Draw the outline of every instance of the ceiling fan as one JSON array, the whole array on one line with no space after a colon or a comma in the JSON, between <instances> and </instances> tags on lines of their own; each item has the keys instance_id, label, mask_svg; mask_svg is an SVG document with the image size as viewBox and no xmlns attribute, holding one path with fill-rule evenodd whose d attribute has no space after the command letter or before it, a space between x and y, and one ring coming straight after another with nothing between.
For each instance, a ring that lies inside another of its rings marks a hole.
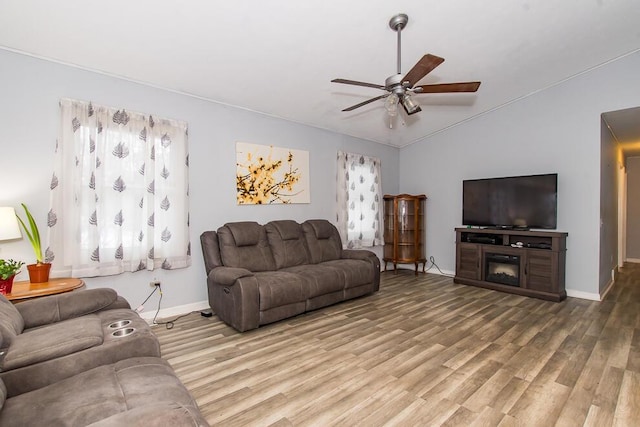
<instances>
[{"instance_id":1,"label":"ceiling fan","mask_svg":"<svg viewBox=\"0 0 640 427\"><path fill-rule=\"evenodd\" d=\"M330 82L369 87L384 90L388 93L375 97L341 110L344 112L353 110L378 100L386 98L385 107L390 116L395 116L397 112L397 105L401 104L407 114L412 115L422 110L412 97L412 94L467 92L476 92L482 82L465 82L421 85L415 86L419 81L443 62L444 58L429 54L424 55L404 77L401 74L401 31L405 28L409 17L405 14L397 14L390 19L389 24L390 28L397 32L397 73L387 78L384 85L375 84L345 79L334 79Z\"/></svg>"}]
</instances>

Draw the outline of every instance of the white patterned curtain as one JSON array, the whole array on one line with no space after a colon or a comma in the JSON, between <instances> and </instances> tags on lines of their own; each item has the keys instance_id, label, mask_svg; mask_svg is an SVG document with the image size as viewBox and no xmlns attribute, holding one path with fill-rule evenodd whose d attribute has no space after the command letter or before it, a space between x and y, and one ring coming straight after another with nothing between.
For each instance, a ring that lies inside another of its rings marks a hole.
<instances>
[{"instance_id":1,"label":"white patterned curtain","mask_svg":"<svg viewBox=\"0 0 640 427\"><path fill-rule=\"evenodd\" d=\"M381 179L381 164L378 158L358 154L339 151L337 157L337 221L344 248L355 248L370 247L384 244L382 231L383 219L383 213Z\"/></svg>"},{"instance_id":2,"label":"white patterned curtain","mask_svg":"<svg viewBox=\"0 0 640 427\"><path fill-rule=\"evenodd\" d=\"M189 233L188 166L187 123L113 108L94 105L88 102L65 99L60 102L61 110L61 131L56 146L54 172L51 183L51 208L48 215L49 237L50 246L46 252L47 261L52 262L52 273L56 275L83 277L112 275L128 271L183 268L191 264Z\"/></svg>"}]
</instances>

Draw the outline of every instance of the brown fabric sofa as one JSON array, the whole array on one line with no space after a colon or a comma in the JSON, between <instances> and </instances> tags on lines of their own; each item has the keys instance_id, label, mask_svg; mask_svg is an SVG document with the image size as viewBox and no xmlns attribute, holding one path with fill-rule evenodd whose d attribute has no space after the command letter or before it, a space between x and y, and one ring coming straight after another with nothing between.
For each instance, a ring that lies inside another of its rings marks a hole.
<instances>
[{"instance_id":1,"label":"brown fabric sofa","mask_svg":"<svg viewBox=\"0 0 640 427\"><path fill-rule=\"evenodd\" d=\"M227 223L216 231L207 231L200 235L207 276L209 302L212 309L220 319L241 332L325 306L378 291L380 280L380 261L373 252L366 250L343 250L338 230L327 220L308 220L301 224L291 220L271 221L264 226L254 222L241 222Z\"/></svg>"},{"instance_id":2,"label":"brown fabric sofa","mask_svg":"<svg viewBox=\"0 0 640 427\"><path fill-rule=\"evenodd\" d=\"M149 356L160 357L160 346L149 326L137 313L130 309L128 302L111 289L104 288L78 291L26 301L14 305L0 294L0 375L9 397L35 390L98 366L110 364L130 357ZM134 331L128 336L114 336L115 331L123 328L112 327L114 323L123 320L128 322L127 327Z\"/></svg>"},{"instance_id":3,"label":"brown fabric sofa","mask_svg":"<svg viewBox=\"0 0 640 427\"><path fill-rule=\"evenodd\" d=\"M6 389L0 378L0 427L19 426L86 426L101 427L114 426L177 427L186 426L209 426L198 410L196 402L175 375L168 363L159 358L146 357L127 359L113 364L97 367L39 389L8 398L6 396Z\"/></svg>"}]
</instances>

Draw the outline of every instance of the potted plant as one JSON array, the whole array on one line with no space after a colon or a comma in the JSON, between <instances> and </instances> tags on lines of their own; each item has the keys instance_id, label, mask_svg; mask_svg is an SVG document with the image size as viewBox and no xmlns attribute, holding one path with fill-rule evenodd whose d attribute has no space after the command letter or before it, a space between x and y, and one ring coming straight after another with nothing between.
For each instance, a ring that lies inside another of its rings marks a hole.
<instances>
[{"instance_id":1,"label":"potted plant","mask_svg":"<svg viewBox=\"0 0 640 427\"><path fill-rule=\"evenodd\" d=\"M50 263L45 263L44 260L41 244L40 235L37 225L26 205L22 202L22 206L25 212L29 226L29 228L22 219L16 214L16 215L32 246L36 257L36 263L27 265L28 273L29 271L30 282L35 283L41 283L49 281Z\"/></svg>"},{"instance_id":2,"label":"potted plant","mask_svg":"<svg viewBox=\"0 0 640 427\"><path fill-rule=\"evenodd\" d=\"M13 259L5 260L0 258L0 293L5 294L11 293L13 282L15 277L20 271L21 266L24 264L22 261L14 261Z\"/></svg>"}]
</instances>

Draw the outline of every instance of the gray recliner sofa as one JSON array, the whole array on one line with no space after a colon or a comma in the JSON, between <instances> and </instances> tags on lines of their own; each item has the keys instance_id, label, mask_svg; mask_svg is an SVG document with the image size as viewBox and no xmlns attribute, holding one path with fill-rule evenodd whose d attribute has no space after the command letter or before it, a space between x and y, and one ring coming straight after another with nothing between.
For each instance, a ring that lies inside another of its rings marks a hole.
<instances>
[{"instance_id":1,"label":"gray recliner sofa","mask_svg":"<svg viewBox=\"0 0 640 427\"><path fill-rule=\"evenodd\" d=\"M207 231L200 235L207 276L209 302L212 309L220 319L241 332L325 306L378 291L380 280L380 261L373 252L366 250L343 250L339 233L335 226L326 220L308 220L301 224L291 220L281 220L262 225L255 222L238 222L228 223L214 231Z\"/></svg>"},{"instance_id":2,"label":"gray recliner sofa","mask_svg":"<svg viewBox=\"0 0 640 427\"><path fill-rule=\"evenodd\" d=\"M11 397L38 389L96 367L111 364L127 358L145 356L160 356L159 342L148 325L137 313L130 309L129 303L110 288L77 291L27 301L14 305L0 294L0 378L3 382L7 397Z\"/></svg>"}]
</instances>

